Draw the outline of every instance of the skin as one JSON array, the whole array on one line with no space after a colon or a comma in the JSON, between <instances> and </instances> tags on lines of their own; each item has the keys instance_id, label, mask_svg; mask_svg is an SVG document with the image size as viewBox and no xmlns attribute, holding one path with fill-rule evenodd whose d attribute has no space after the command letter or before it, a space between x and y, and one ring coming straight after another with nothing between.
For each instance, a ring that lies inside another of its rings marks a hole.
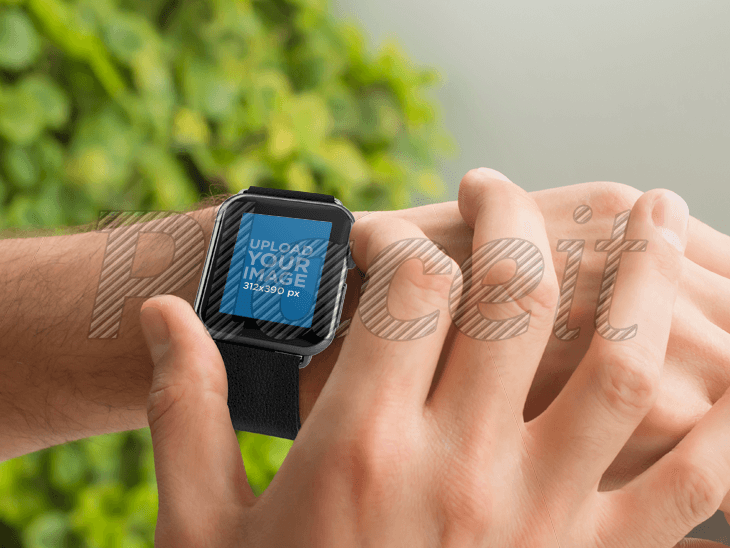
<instances>
[{"instance_id":1,"label":"skin","mask_svg":"<svg viewBox=\"0 0 730 548\"><path fill-rule=\"evenodd\" d=\"M400 261L388 292L388 309L396 318L417 318L437 310L440 320L431 332L414 340L389 340L370 331L357 313L329 378L283 464L267 490L257 498L251 490L228 413L225 368L217 348L188 303L174 296L157 296L144 303L140 319L155 367L147 406L160 498L155 546L454 546L665 547L712 546L716 543L681 541L685 534L716 511L730 486L730 394L725 394L672 451L619 490L599 492L601 476L658 399L674 307L681 280L688 219L686 203L671 191L655 190L643 194L634 204L626 236L649 241L647 252L625 259L623 287L615 292L613 324L642 325L634 337L620 342L594 336L570 380L544 413L525 423L521 412L550 336L560 287L554 270L547 267L533 292L500 305L506 318L530 310L529 329L516 337L490 341L469 337L459 329L451 341L448 300L452 282L450 274L424 274L421 261ZM550 243L537 202L497 172L485 170L465 176L460 188L459 211L472 230L474 251L499 238L521 238L535 245L543 257L550 257ZM426 236L416 224L396 218L386 226L373 216L355 223L353 255L360 268L374 272L362 299L375 292L389 268L378 269L379 254L393 242ZM453 259L443 255L454 273L459 267ZM507 272L497 268L496 279Z\"/></svg>"},{"instance_id":2,"label":"skin","mask_svg":"<svg viewBox=\"0 0 730 548\"><path fill-rule=\"evenodd\" d=\"M725 257L730 246L730 239L690 216L688 244L683 264L678 301L674 307L663 380L658 400L602 478L601 490L614 489L624 485L675 446L722 395L730 384L730 337L726 331L730 326L730 285L726 276L730 274L730 260ZM529 421L545 410L563 388L585 354L594 332L595 310L606 260L606 253L594 251L595 240L609 238L616 213L631 209L642 193L630 187L613 183L588 183L530 193L544 216L554 267L559 280L565 273L566 253L556 253L558 239L582 239L586 242L568 326L580 329L579 338L571 341L560 340L554 335L550 337L525 405L524 418ZM456 201L400 211L394 214L418 225L430 239L444 246L458 264L462 264L470 252L472 230L460 217ZM591 206L594 215L588 223L578 224L573 219L573 210L584 203ZM623 275L620 270L615 291L621 291ZM327 351L334 353L338 351L337 341ZM612 325L623 326L612 317ZM624 253L622 261L627 261L630 254ZM392 216L384 212L376 215Z\"/></svg>"},{"instance_id":3,"label":"skin","mask_svg":"<svg viewBox=\"0 0 730 548\"><path fill-rule=\"evenodd\" d=\"M90 232L75 235L0 240L1 279L4 290L0 295L0 401L0 460L5 460L54 445L100 434L147 427L145 404L152 377L152 366L139 326L139 309L145 297L127 297L118 336L114 339L88 339L88 331L108 233ZM656 402L604 475L600 489L612 489L623 485L673 448L730 386L730 280L730 239L692 217L665 361L665 371ZM581 328L578 340L565 342L551 335L525 404L524 420L533 419L553 401L583 357L593 333L593 316L606 255L593 250L595 240L609 237L615 214L631 209L642 192L617 183L588 183L530 193L543 215L557 278L562 280L566 254L555 252L558 238L587 240L568 326ZM379 217L385 222L399 218L413 223L461 265L471 250L473 230L462 218L456 201L391 212L355 212L355 217ZM332 370L346 337L339 337L300 373L300 410L303 422L307 419ZM142 234L134 260L134 276L157 276L170 265L175 243L164 234ZM354 269L348 273L348 288L343 319L351 318L357 308L361 278ZM187 213L199 222L207 248L217 207L211 206ZM169 292L192 304L200 277L200 269L184 285ZM587 224L577 224L572 217L574 209L585 203L593 209L593 217ZM618 275L617 292L623 282L623 265Z\"/></svg>"}]
</instances>

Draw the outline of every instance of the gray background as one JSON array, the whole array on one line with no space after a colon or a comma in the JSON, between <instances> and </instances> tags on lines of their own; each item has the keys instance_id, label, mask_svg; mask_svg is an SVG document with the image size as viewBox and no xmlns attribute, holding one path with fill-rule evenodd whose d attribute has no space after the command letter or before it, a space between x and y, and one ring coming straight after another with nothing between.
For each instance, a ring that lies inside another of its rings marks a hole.
<instances>
[{"instance_id":1,"label":"gray background","mask_svg":"<svg viewBox=\"0 0 730 548\"><path fill-rule=\"evenodd\" d=\"M460 154L442 166L442 174L449 187L449 199L455 199L459 181L468 168L484 166L498 169L523 188L533 190L597 180L618 181L645 191L657 187L670 188L685 198L693 215L721 231L730 234L730 218L725 214L730 194L730 101L730 1L649 0L641 2L584 0L530 1L333 0L336 15L355 19L366 29L373 47L385 38L395 37L415 61L439 68L445 81L437 95L443 106L443 121L458 143ZM689 534L730 544L730 529L721 512Z\"/></svg>"}]
</instances>

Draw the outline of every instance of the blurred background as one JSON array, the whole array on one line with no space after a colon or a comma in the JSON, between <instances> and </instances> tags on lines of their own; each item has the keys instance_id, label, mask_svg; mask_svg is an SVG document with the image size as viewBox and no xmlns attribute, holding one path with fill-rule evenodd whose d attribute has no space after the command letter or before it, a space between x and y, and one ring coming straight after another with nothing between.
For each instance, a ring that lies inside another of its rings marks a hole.
<instances>
[{"instance_id":1,"label":"blurred background","mask_svg":"<svg viewBox=\"0 0 730 548\"><path fill-rule=\"evenodd\" d=\"M437 67L444 81L436 94L442 106L444 127L454 135L460 152L444 162L441 172L453 197L463 174L470 168L484 166L498 169L528 191L598 180L622 182L644 191L658 187L670 188L685 198L693 215L721 231L730 234L730 153L730 31L730 2L719 0L644 0L639 3L613 0L460 0L453 2L406 0L337 0L333 5L337 17L353 17L362 25L373 44L395 36L414 59Z\"/></svg>"},{"instance_id":2,"label":"blurred background","mask_svg":"<svg viewBox=\"0 0 730 548\"><path fill-rule=\"evenodd\" d=\"M687 200L692 214L724 232L730 232L726 210L730 170L728 101L730 34L726 32L730 3L702 1L573 1L417 2L413 0L257 0L0 0L0 229L6 234L41 227L60 233L63 227L94 222L105 209L187 209L210 193L235 192L252 184L337 194L351 209L392 209L455 198L460 178L470 168L484 165L498 169L528 190L610 179L646 190L659 186L673 189ZM152 547L157 499L149 431L145 429L73 442L0 463L0 547ZM290 441L238 432L252 487L263 492L291 447ZM720 513L690 534L730 544L730 529Z\"/></svg>"}]
</instances>

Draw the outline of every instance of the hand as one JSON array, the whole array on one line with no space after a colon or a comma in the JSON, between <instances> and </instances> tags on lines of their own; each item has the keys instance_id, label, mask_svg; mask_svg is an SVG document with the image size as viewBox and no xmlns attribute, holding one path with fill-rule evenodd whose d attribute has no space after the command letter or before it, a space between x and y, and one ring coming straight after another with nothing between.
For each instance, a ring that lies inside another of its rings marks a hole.
<instances>
[{"instance_id":1,"label":"hand","mask_svg":"<svg viewBox=\"0 0 730 548\"><path fill-rule=\"evenodd\" d=\"M716 231L695 218L690 217L689 232L678 296L675 304L663 375L656 402L602 478L600 490L617 489L646 469L674 447L697 423L730 386L730 300L730 237ZM584 239L586 243L569 324L569 328L580 328L580 337L574 341L562 341L553 335L550 339L525 407L525 420L530 420L541 413L560 392L585 352L595 330L594 323L595 311L606 261L606 253L595 251L595 240L609 238L616 214L632 208L642 193L631 187L614 183L588 183L531 193L545 217L555 268L560 280L564 278L567 253L555 253L559 239ZM573 212L580 204L590 204L594 214L589 222L580 225L573 220ZM721 509L730 510L724 501ZM619 280L625 275L619 272Z\"/></svg>"},{"instance_id":2,"label":"hand","mask_svg":"<svg viewBox=\"0 0 730 548\"><path fill-rule=\"evenodd\" d=\"M690 216L689 233L678 297L675 305L663 376L656 402L604 475L599 487L601 491L619 488L645 470L675 446L730 386L730 284L730 238ZM544 217L554 267L559 281L564 279L567 254L556 251L559 239L586 240L568 325L572 329L580 329L578 339L566 341L551 336L530 390L524 410L524 420L528 421L542 413L563 388L585 354L594 332L595 310L606 262L606 253L595 251L595 240L610 238L616 215L633 207L642 192L629 186L616 183L594 182L538 191L530 193ZM446 202L397 211L367 214L385 223L396 217L414 223L431 239L441 245L459 265L471 254L473 231L462 219L456 202ZM301 383L303 416L311 409L337 358L343 339L339 338L303 371ZM353 271L348 277L348 292L342 320L352 317L358 304L359 277ZM582 204L592 207L592 218L581 225L573 220L573 211ZM624 265L619 272L619 279L624 277ZM729 511L730 503L720 508Z\"/></svg>"},{"instance_id":3,"label":"hand","mask_svg":"<svg viewBox=\"0 0 730 548\"><path fill-rule=\"evenodd\" d=\"M216 347L188 304L176 297L156 297L143 304L141 319L155 365L148 409L160 499L156 546L445 546L672 546L713 512L730 486L730 430L725 425L730 414L730 397L724 397L668 455L623 489L606 494L596 491L601 475L656 399L681 267L681 252L662 239L652 221L652 205L667 192L653 191L641 197L632 210L628 236L649 240L647 252L626 260L626 281L614 301L615 320L640 326L635 338L617 343L596 336L573 376L545 414L525 425L520 412L551 331L558 292L556 272L547 267L533 292L499 307L507 317L531 310L529 329L517 338L483 342L458 332L452 345L444 346L450 325L449 296L453 274L460 273L455 261L433 250L433 260L451 268L451 274L423 275L423 265L413 260L402 262L388 292L388 307L394 317L417 318L438 311L438 319L432 332L414 340L390 340L372 333L357 314L328 381L280 469L267 490L257 499L250 490L228 413L225 369ZM540 213L527 194L490 172L461 182L460 210L474 231L474 249L498 238L525 238L540 250L532 258L549 256L548 240ZM379 294L391 268L377 268L379 253L393 242L425 236L414 224L397 220L386 226L365 221L355 226L355 262L372 273L363 300ZM432 394L433 376L440 358L446 364ZM670 210L682 210L682 200L662 203ZM682 246L685 240L682 220L675 222ZM168 326L153 326L162 317Z\"/></svg>"}]
</instances>

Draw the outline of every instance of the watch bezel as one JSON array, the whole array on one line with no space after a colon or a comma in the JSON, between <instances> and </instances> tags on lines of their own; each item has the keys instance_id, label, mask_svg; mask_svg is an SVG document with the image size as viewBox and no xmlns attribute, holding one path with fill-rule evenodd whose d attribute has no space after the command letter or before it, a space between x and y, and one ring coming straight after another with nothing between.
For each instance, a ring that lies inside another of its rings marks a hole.
<instances>
[{"instance_id":1,"label":"watch bezel","mask_svg":"<svg viewBox=\"0 0 730 548\"><path fill-rule=\"evenodd\" d=\"M226 200L220 207L218 211L194 305L195 312L207 328L213 339L222 341L306 356L312 356L324 350L333 341L344 295L345 281L349 262L349 237L354 219L353 214L336 199L334 203L252 194L243 191ZM271 338L261 326L268 328L284 325L225 314L216 309L214 313L216 328L208 324L209 313L221 299L209 304L211 280L220 279L219 268L227 278L230 261L219 264L218 252L224 228L238 227L245 208L255 208L249 212L304 219L325 220L333 223L321 279L336 279L336 293L320 281L315 309L318 319L318 328L297 328L288 330L300 334L292 339ZM322 298L325 291L327 298Z\"/></svg>"}]
</instances>

